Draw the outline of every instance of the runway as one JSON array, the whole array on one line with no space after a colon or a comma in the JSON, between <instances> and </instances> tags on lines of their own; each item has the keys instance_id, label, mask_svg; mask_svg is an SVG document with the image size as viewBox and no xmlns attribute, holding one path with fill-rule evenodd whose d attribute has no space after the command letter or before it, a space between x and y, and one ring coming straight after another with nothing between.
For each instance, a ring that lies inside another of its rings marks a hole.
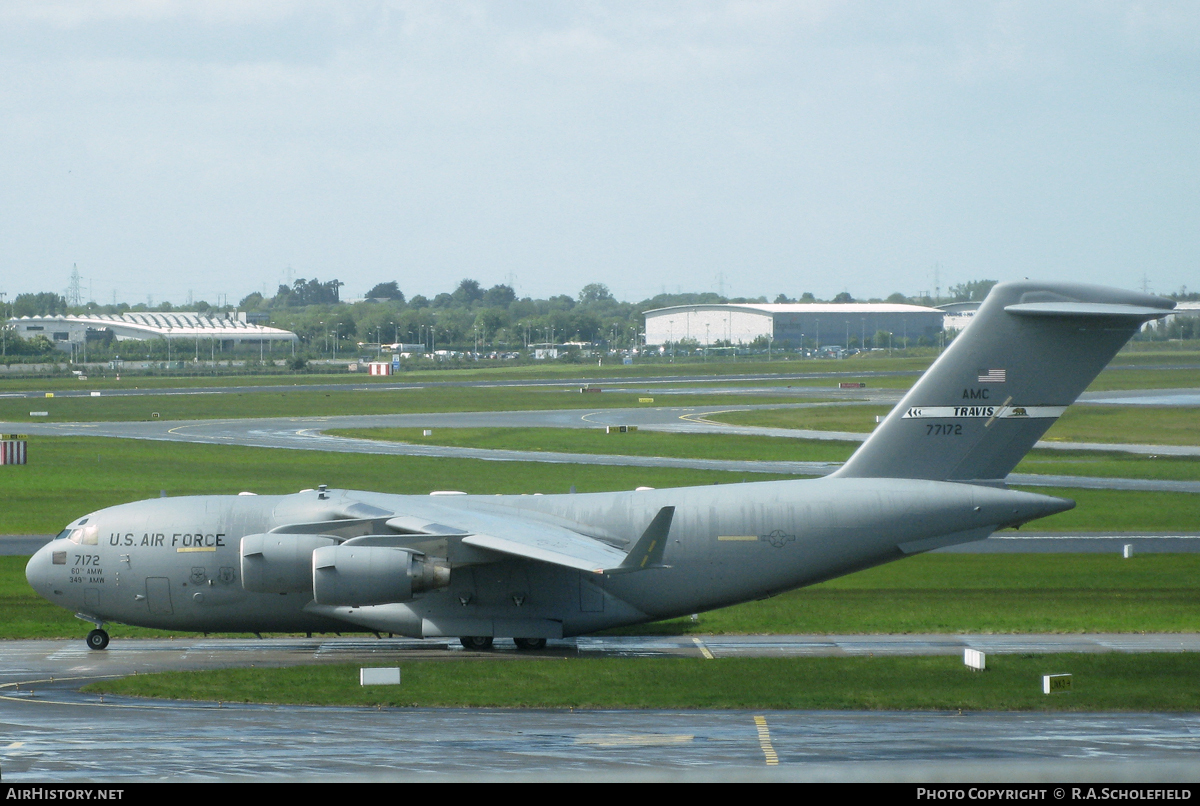
<instances>
[{"instance_id":1,"label":"runway","mask_svg":"<svg viewBox=\"0 0 1200 806\"><path fill-rule=\"evenodd\" d=\"M598 780L1063 781L1190 781L1200 744L1200 714L1094 714L682 711L544 711L536 710L309 707L151 701L80 694L76 689L89 679L138 671L338 662L388 663L473 654L442 641L335 639L115 640L105 652L90 652L81 641L20 641L0 643L0 725L4 725L0 759L5 782L361 780ZM959 654L967 644L990 652L1095 651L1197 651L1200 636L831 636L595 638L553 642L545 654L618 656L732 654Z\"/></svg>"}]
</instances>

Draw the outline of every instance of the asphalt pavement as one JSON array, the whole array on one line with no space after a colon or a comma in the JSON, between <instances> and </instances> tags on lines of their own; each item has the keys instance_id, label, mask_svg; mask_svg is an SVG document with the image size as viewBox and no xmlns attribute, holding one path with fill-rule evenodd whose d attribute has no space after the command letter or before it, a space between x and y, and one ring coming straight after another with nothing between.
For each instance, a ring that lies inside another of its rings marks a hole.
<instances>
[{"instance_id":1,"label":"asphalt pavement","mask_svg":"<svg viewBox=\"0 0 1200 806\"><path fill-rule=\"evenodd\" d=\"M261 641L232 639L114 640L106 651L89 651L80 639L0 642L0 765L5 783L288 781L541 781L545 780L748 781L797 780L854 781L1192 781L1200 744L1200 714L757 711L547 710L316 707L146 700L81 693L87 681L135 673L247 666L358 663L374 665L482 655L436 640L336 638L269 638ZM990 653L1200 651L1200 636L815 636L578 638L554 642L540 654L498 649L493 658L552 657L705 657L900 654L960 655L966 646Z\"/></svg>"}]
</instances>

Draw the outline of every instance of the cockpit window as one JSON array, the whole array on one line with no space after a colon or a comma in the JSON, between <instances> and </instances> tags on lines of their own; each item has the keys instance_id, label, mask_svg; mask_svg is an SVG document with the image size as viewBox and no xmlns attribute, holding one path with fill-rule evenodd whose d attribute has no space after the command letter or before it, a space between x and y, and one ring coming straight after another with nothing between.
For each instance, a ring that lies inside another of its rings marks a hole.
<instances>
[{"instance_id":1,"label":"cockpit window","mask_svg":"<svg viewBox=\"0 0 1200 806\"><path fill-rule=\"evenodd\" d=\"M88 519L84 518L76 524L65 529L56 536L55 540L65 539L78 545L98 545L98 529L95 525L88 527L84 526Z\"/></svg>"}]
</instances>

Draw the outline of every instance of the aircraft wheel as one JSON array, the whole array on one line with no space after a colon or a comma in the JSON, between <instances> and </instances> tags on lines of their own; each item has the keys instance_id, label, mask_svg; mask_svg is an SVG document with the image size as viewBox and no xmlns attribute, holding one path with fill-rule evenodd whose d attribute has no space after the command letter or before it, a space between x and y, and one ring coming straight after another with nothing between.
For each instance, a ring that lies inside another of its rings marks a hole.
<instances>
[{"instance_id":1,"label":"aircraft wheel","mask_svg":"<svg viewBox=\"0 0 1200 806\"><path fill-rule=\"evenodd\" d=\"M494 639L489 636L466 636L460 638L460 642L464 648L471 650L487 650L492 648Z\"/></svg>"},{"instance_id":2,"label":"aircraft wheel","mask_svg":"<svg viewBox=\"0 0 1200 806\"><path fill-rule=\"evenodd\" d=\"M95 629L88 633L86 640L89 649L96 650L103 650L109 645L109 636L106 631L99 629Z\"/></svg>"},{"instance_id":3,"label":"aircraft wheel","mask_svg":"<svg viewBox=\"0 0 1200 806\"><path fill-rule=\"evenodd\" d=\"M513 638L514 642L518 650L536 650L543 649L546 645L547 641L543 638Z\"/></svg>"}]
</instances>

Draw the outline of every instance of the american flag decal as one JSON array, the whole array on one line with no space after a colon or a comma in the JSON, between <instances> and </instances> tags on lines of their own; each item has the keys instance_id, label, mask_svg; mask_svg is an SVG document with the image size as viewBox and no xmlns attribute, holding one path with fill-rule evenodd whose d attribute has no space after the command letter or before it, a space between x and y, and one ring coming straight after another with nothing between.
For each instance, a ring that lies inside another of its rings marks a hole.
<instances>
[{"instance_id":1,"label":"american flag decal","mask_svg":"<svg viewBox=\"0 0 1200 806\"><path fill-rule=\"evenodd\" d=\"M977 383L1006 383L1006 369L979 369L978 374Z\"/></svg>"}]
</instances>

